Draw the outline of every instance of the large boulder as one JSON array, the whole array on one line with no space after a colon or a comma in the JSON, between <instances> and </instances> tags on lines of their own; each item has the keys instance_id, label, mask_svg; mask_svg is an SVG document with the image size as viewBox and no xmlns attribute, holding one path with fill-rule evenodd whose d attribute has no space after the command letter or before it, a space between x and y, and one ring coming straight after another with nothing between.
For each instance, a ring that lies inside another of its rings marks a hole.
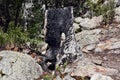
<instances>
[{"instance_id":1,"label":"large boulder","mask_svg":"<svg viewBox=\"0 0 120 80\"><path fill-rule=\"evenodd\" d=\"M98 43L98 44L96 45L95 52L103 52L107 50L108 52L107 53L120 54L120 39L110 38L112 39L107 40L103 42L103 41Z\"/></svg>"},{"instance_id":2,"label":"large boulder","mask_svg":"<svg viewBox=\"0 0 120 80\"><path fill-rule=\"evenodd\" d=\"M84 29L93 29L99 27L103 20L103 16L97 16L99 17L94 17L91 19L87 18L83 18L79 17L75 18L75 22L78 23L79 23L80 26Z\"/></svg>"},{"instance_id":3,"label":"large boulder","mask_svg":"<svg viewBox=\"0 0 120 80\"><path fill-rule=\"evenodd\" d=\"M41 66L36 63L34 59L30 56L29 55L17 52L9 51L1 51L0 54L1 59L0 60L0 80L34 80L40 77L40 74L41 76L43 71L41 67Z\"/></svg>"},{"instance_id":4,"label":"large boulder","mask_svg":"<svg viewBox=\"0 0 120 80\"><path fill-rule=\"evenodd\" d=\"M81 48L85 47L87 45L95 43L99 41L100 36L99 33L103 30L99 29L96 29L92 30L84 30L81 32L76 34L76 39L78 43L79 43Z\"/></svg>"}]
</instances>

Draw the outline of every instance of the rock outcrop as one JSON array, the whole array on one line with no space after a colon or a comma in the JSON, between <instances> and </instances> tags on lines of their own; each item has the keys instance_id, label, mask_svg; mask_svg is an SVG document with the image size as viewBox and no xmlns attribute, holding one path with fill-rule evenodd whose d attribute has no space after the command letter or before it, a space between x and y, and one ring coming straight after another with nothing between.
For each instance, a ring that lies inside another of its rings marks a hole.
<instances>
[{"instance_id":1,"label":"rock outcrop","mask_svg":"<svg viewBox=\"0 0 120 80\"><path fill-rule=\"evenodd\" d=\"M103 20L103 16L99 16L97 17L93 17L92 19L88 18L83 18L79 17L75 18L75 22L81 26L81 28L89 30L91 29L95 29L95 28L99 27Z\"/></svg>"},{"instance_id":2,"label":"rock outcrop","mask_svg":"<svg viewBox=\"0 0 120 80\"><path fill-rule=\"evenodd\" d=\"M40 77L41 74L42 76L43 71L40 65L36 63L34 59L30 56L29 55L17 52L9 51L1 51L0 54L1 59L0 60L0 80L34 80Z\"/></svg>"},{"instance_id":3,"label":"rock outcrop","mask_svg":"<svg viewBox=\"0 0 120 80\"><path fill-rule=\"evenodd\" d=\"M82 51L88 52L89 53L91 51L95 53L104 53L105 50L107 55L107 53L120 54L120 44L119 46L120 42L120 35L119 37L120 31L120 27L119 25L113 26L115 25L109 25L109 27L107 29L101 28L90 30L84 30L76 34L76 38L82 49Z\"/></svg>"}]
</instances>

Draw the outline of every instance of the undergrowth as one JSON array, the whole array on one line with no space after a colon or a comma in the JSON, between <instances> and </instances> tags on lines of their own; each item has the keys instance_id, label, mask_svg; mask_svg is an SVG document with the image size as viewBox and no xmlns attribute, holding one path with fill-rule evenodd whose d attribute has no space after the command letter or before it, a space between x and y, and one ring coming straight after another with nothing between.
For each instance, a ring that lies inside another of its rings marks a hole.
<instances>
[{"instance_id":1,"label":"undergrowth","mask_svg":"<svg viewBox=\"0 0 120 80\"><path fill-rule=\"evenodd\" d=\"M105 24L110 23L113 21L114 13L114 8L115 8L114 4L114 0L109 0L105 2L102 1L104 0L98 0L97 3L93 3L91 0L87 0L87 5L88 3L89 8L92 13L91 17L96 16L103 15L104 21Z\"/></svg>"},{"instance_id":2,"label":"undergrowth","mask_svg":"<svg viewBox=\"0 0 120 80\"><path fill-rule=\"evenodd\" d=\"M41 43L42 39L39 37L35 37L32 35L33 33L26 31L25 32L21 26L14 27L12 21L9 25L9 27L7 31L8 32L3 32L2 28L0 28L0 46L2 47L8 44L12 45L13 44L17 46L19 46L25 44L26 42L30 42L31 45L36 46L37 46L38 43Z\"/></svg>"}]
</instances>

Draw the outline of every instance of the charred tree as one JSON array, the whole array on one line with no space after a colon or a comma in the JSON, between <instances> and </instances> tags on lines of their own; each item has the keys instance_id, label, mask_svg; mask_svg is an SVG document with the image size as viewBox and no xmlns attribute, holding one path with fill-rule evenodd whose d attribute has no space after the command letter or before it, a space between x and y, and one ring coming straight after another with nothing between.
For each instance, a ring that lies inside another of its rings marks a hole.
<instances>
[{"instance_id":1,"label":"charred tree","mask_svg":"<svg viewBox=\"0 0 120 80\"><path fill-rule=\"evenodd\" d=\"M51 62L51 66L52 68L54 64L54 69L55 67L56 61L58 65L59 64L66 62L65 61L69 62L73 62L75 60L80 58L82 54L80 50L80 48L77 43L75 38L75 34L73 26L73 7L66 7L64 8L60 8L50 9L46 11L45 16L45 42L48 43L48 48L46 54L47 57L45 62L48 63L46 62ZM61 46L61 34L64 33L66 38L65 39L65 40ZM58 54L59 56L59 61L57 58ZM50 69L50 66L49 67Z\"/></svg>"}]
</instances>

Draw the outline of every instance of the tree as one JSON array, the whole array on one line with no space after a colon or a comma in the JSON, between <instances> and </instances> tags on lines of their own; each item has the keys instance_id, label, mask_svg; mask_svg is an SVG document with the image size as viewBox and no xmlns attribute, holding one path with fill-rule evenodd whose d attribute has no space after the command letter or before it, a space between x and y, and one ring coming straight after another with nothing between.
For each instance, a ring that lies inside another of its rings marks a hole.
<instances>
[{"instance_id":1,"label":"tree","mask_svg":"<svg viewBox=\"0 0 120 80\"><path fill-rule=\"evenodd\" d=\"M3 31L6 32L7 32L8 27L10 22L13 21L14 23L14 27L15 27L19 24L17 23L21 23L19 22L20 18L20 13L22 8L22 4L24 0L1 0L0 3L0 24L1 22L0 26L3 27Z\"/></svg>"}]
</instances>

